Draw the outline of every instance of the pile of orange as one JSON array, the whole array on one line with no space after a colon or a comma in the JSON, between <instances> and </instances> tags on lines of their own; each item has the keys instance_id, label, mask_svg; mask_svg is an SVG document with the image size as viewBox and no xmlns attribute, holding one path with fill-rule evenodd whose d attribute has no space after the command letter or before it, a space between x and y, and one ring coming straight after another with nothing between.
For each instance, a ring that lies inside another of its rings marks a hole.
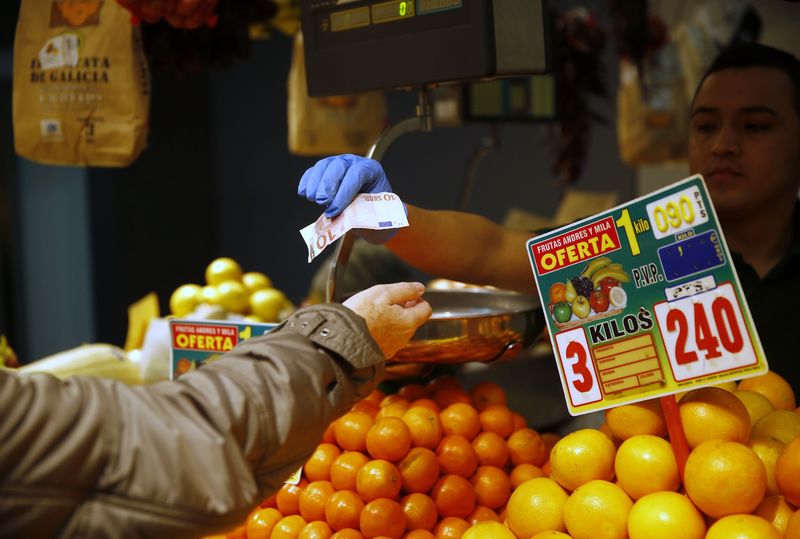
<instances>
[{"instance_id":1,"label":"pile of orange","mask_svg":"<svg viewBox=\"0 0 800 539\"><path fill-rule=\"evenodd\" d=\"M486 381L466 390L452 377L439 377L425 385L411 384L388 396L376 391L327 428L324 438L306 463L299 484L287 484L252 513L245 524L226 537L277 539L465 538L470 539L673 539L678 537L690 539L800 539L800 413L792 389L782 377L772 373L736 383L693 390L679 396L679 410L691 450L682 481L658 400L608 409L602 428L577 430L561 437L527 428L523 417L508 408L502 387Z\"/></svg>"}]
</instances>

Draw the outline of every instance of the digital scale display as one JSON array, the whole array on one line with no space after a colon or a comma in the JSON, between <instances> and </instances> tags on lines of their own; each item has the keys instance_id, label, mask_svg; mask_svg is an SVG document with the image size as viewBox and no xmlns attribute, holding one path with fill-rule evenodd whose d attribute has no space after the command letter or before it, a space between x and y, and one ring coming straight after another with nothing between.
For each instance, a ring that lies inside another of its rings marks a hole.
<instances>
[{"instance_id":1,"label":"digital scale display","mask_svg":"<svg viewBox=\"0 0 800 539\"><path fill-rule=\"evenodd\" d=\"M372 25L380 24L443 11L462 8L463 0L391 0L342 10L330 13L321 22L322 29L338 32L362 28Z\"/></svg>"}]
</instances>

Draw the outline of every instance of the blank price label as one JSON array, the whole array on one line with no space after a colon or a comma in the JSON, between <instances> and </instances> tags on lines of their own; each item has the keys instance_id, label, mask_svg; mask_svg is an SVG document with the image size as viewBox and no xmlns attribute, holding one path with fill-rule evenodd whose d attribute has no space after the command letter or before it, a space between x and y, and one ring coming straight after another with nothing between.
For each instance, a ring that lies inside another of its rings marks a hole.
<instances>
[{"instance_id":1,"label":"blank price label","mask_svg":"<svg viewBox=\"0 0 800 539\"><path fill-rule=\"evenodd\" d=\"M556 334L555 338L562 367L572 406L577 407L590 403L600 401L602 397L584 328L580 327Z\"/></svg>"},{"instance_id":2,"label":"blank price label","mask_svg":"<svg viewBox=\"0 0 800 539\"><path fill-rule=\"evenodd\" d=\"M663 302L653 306L675 381L683 381L757 364L757 358L733 286L729 283L724 283L713 290L671 302Z\"/></svg>"}]
</instances>

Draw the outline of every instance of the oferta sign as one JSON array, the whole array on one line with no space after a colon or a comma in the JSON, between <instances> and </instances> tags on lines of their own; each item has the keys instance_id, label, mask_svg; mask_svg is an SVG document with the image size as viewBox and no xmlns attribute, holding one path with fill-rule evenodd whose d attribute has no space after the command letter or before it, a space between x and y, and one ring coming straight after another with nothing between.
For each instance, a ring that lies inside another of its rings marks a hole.
<instances>
[{"instance_id":1,"label":"oferta sign","mask_svg":"<svg viewBox=\"0 0 800 539\"><path fill-rule=\"evenodd\" d=\"M576 415L695 388L765 373L768 365L702 177L694 176L656 192L581 221L530 239L526 246L543 305L569 410Z\"/></svg>"}]
</instances>

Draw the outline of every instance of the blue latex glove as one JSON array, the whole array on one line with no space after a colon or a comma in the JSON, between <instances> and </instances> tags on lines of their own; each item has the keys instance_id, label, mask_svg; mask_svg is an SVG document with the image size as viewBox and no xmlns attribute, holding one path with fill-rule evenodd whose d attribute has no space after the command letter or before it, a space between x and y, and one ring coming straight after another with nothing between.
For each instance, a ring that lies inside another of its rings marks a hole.
<instances>
[{"instance_id":1,"label":"blue latex glove","mask_svg":"<svg viewBox=\"0 0 800 539\"><path fill-rule=\"evenodd\" d=\"M325 208L324 212L327 217L332 218L341 213L359 193L393 192L391 186L379 162L371 159L350 154L343 154L322 159L304 173L298 187L298 194Z\"/></svg>"}]
</instances>

